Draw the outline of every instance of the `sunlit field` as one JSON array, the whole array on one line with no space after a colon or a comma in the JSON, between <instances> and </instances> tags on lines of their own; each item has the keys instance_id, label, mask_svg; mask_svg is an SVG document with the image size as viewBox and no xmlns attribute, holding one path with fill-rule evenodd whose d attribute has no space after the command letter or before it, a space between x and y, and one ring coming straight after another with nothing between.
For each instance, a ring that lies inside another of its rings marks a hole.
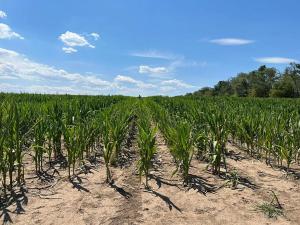
<instances>
[{"instance_id":1,"label":"sunlit field","mask_svg":"<svg viewBox=\"0 0 300 225\"><path fill-rule=\"evenodd\" d=\"M300 53L299 42L300 0L275 1L201 0L138 0L74 1L0 0L0 224L33 225L272 225L300 225Z\"/></svg>"},{"instance_id":2,"label":"sunlit field","mask_svg":"<svg viewBox=\"0 0 300 225\"><path fill-rule=\"evenodd\" d=\"M12 222L18 224L52 224L54 219L58 224L164 224L174 220L180 224L196 224L200 219L207 224L215 224L222 220L224 224L263 223L270 221L274 224L296 224L299 219L298 210L299 206L300 148L300 117L298 100L278 99L246 99L227 97L157 97L139 98L118 96L74 96L15 94L1 94L0 131L1 219L5 222Z\"/></svg>"}]
</instances>

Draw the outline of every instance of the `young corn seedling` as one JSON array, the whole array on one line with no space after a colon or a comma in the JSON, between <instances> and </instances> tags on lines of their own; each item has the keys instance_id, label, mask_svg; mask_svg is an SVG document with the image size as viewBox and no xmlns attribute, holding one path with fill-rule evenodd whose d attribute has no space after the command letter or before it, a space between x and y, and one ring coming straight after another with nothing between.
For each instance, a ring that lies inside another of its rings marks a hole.
<instances>
[{"instance_id":1,"label":"young corn seedling","mask_svg":"<svg viewBox=\"0 0 300 225\"><path fill-rule=\"evenodd\" d=\"M61 157L62 156L61 145L61 139L64 125L63 122L63 113L62 106L60 105L56 102L53 107L52 106L49 110L51 125L51 134L53 143L54 151L54 158L57 159Z\"/></svg>"},{"instance_id":2,"label":"young corn seedling","mask_svg":"<svg viewBox=\"0 0 300 225\"><path fill-rule=\"evenodd\" d=\"M107 183L111 183L112 182L112 178L110 168L110 163L113 152L115 148L116 143L115 142L113 139L112 134L113 130L112 123L110 120L109 116L109 112L104 112L103 114L103 118L101 130L101 135L104 146L103 149L103 155L105 163L106 169L106 181Z\"/></svg>"},{"instance_id":3,"label":"young corn seedling","mask_svg":"<svg viewBox=\"0 0 300 225\"><path fill-rule=\"evenodd\" d=\"M140 179L141 181L142 175L145 175L146 183L145 185L148 190L150 188L148 184L149 171L152 165L152 160L156 152L156 148L155 144L156 138L157 127L151 128L150 119L146 118L144 118L139 121L138 125L139 135L138 140L138 144L140 155L140 159L138 162L138 168Z\"/></svg>"},{"instance_id":4,"label":"young corn seedling","mask_svg":"<svg viewBox=\"0 0 300 225\"><path fill-rule=\"evenodd\" d=\"M34 142L33 147L35 154L34 156L35 166L36 173L40 173L42 171L43 163L43 155L45 151L45 147L44 146L46 139L45 135L46 131L46 125L43 119L41 119L36 125L34 128Z\"/></svg>"},{"instance_id":5,"label":"young corn seedling","mask_svg":"<svg viewBox=\"0 0 300 225\"><path fill-rule=\"evenodd\" d=\"M215 110L212 114L208 115L207 116L207 121L210 133L210 140L211 138L210 149L211 163L213 167L214 173L220 175L221 162L223 161L225 169L227 172L226 164L226 160L225 156L226 150L225 146L228 139L227 121L223 112Z\"/></svg>"},{"instance_id":6,"label":"young corn seedling","mask_svg":"<svg viewBox=\"0 0 300 225\"><path fill-rule=\"evenodd\" d=\"M239 184L239 180L240 178L238 173L237 170L233 169L235 170L231 171L228 177L230 184L231 182L231 187L232 189L236 189L238 184Z\"/></svg>"},{"instance_id":7,"label":"young corn seedling","mask_svg":"<svg viewBox=\"0 0 300 225\"><path fill-rule=\"evenodd\" d=\"M7 127L4 118L4 114L1 106L0 111L0 133L1 131L0 140L0 174L2 174L2 186L3 190L4 198L6 198L6 189L7 191L6 181L8 169L8 165L7 150L5 144L5 138L7 134Z\"/></svg>"},{"instance_id":8,"label":"young corn seedling","mask_svg":"<svg viewBox=\"0 0 300 225\"><path fill-rule=\"evenodd\" d=\"M288 135L284 135L280 141L279 145L275 146L279 149L279 156L280 158L285 160L287 165L287 175L289 172L291 163L293 159L294 146L293 145L292 136Z\"/></svg>"},{"instance_id":9,"label":"young corn seedling","mask_svg":"<svg viewBox=\"0 0 300 225\"><path fill-rule=\"evenodd\" d=\"M172 154L175 158L177 163L177 168L174 172L173 174L175 174L179 169L180 171L181 169L184 182L184 184L188 184L189 175L189 171L191 162L194 152L194 140L192 136L192 129L190 125L186 122L179 122L175 128L171 129L171 150Z\"/></svg>"},{"instance_id":10,"label":"young corn seedling","mask_svg":"<svg viewBox=\"0 0 300 225\"><path fill-rule=\"evenodd\" d=\"M114 165L121 151L121 147L123 142L124 142L128 129L128 125L129 113L125 111L126 112L121 112L119 111L115 117L111 120L112 124L112 137L114 141L115 145L114 152L113 152L111 160Z\"/></svg>"},{"instance_id":11,"label":"young corn seedling","mask_svg":"<svg viewBox=\"0 0 300 225\"><path fill-rule=\"evenodd\" d=\"M67 152L68 166L68 175L70 180L71 178L71 168L72 166L72 171L74 176L76 160L78 157L78 149L79 141L76 126L72 125L74 126L69 126L64 128L64 135Z\"/></svg>"}]
</instances>

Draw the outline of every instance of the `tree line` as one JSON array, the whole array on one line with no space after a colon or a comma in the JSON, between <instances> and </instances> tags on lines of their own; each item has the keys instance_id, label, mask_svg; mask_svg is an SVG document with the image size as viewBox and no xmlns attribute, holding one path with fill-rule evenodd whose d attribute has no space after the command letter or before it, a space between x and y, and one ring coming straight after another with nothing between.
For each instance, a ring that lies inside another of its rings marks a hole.
<instances>
[{"instance_id":1,"label":"tree line","mask_svg":"<svg viewBox=\"0 0 300 225\"><path fill-rule=\"evenodd\" d=\"M187 95L214 96L227 96L250 97L277 97L296 98L300 97L300 64L292 63L285 68L283 72L279 72L276 68L270 68L264 65L255 70L248 73L240 73L236 76L226 81L220 81L213 87L205 87L193 93Z\"/></svg>"}]
</instances>

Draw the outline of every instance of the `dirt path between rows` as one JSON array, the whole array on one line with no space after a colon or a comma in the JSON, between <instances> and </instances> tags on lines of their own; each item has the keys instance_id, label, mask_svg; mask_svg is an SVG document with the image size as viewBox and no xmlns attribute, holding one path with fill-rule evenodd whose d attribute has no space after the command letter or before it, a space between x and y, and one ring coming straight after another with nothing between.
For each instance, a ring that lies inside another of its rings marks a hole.
<instances>
[{"instance_id":1,"label":"dirt path between rows","mask_svg":"<svg viewBox=\"0 0 300 225\"><path fill-rule=\"evenodd\" d=\"M132 145L128 150L133 158L125 168L116 167L112 168L114 182L111 186L105 183L105 171L102 160L98 166L92 168L89 173L80 175L75 183L71 184L67 179L61 178L56 185L50 188L38 190L34 188L46 185L29 178L34 175L34 169L26 176L28 189L28 204L23 206L23 211L17 215L15 211L16 204L7 209L10 217L14 224L29 225L33 224L54 225L87 225L137 225L141 224L148 225L219 225L285 224L300 225L300 182L292 179L286 179L283 172L274 169L257 160L250 158L243 152L232 146L227 146L236 157L228 158L229 169L236 169L240 177L240 183L237 189L232 189L224 185L227 181L210 173L207 169L207 163L193 159L190 171L191 177L190 187L182 186L182 178L178 175L171 176L176 168L169 150L161 133L157 133L157 152L154 162L154 166L149 183L153 190L148 191L141 185L136 169L138 157L138 150L134 139ZM256 210L257 205L269 200L271 189L275 192L283 206L285 215L274 219L267 218L263 213ZM63 177L63 170L59 176Z\"/></svg>"},{"instance_id":2,"label":"dirt path between rows","mask_svg":"<svg viewBox=\"0 0 300 225\"><path fill-rule=\"evenodd\" d=\"M123 224L137 225L142 222L141 218L142 216L139 211L142 206L142 198L140 188L140 181L139 177L137 173L136 166L138 158L138 150L136 141L136 137L131 148L133 160L129 167L123 169L122 176L118 177L114 184L112 185L124 198L120 200L118 208L109 225L125 225Z\"/></svg>"},{"instance_id":3,"label":"dirt path between rows","mask_svg":"<svg viewBox=\"0 0 300 225\"><path fill-rule=\"evenodd\" d=\"M236 161L228 158L228 164L231 169L236 168L240 176L240 183L237 189L234 190L224 185L227 181L210 173L207 169L207 163L201 162L195 159L192 160L192 166L190 170L191 178L190 188L182 186L182 179L177 175L171 176L176 167L169 150L161 133L158 133L157 140L158 145L157 164L153 173L153 178L150 182L153 192L142 192L142 204L143 224L171 225L200 224L222 225L243 224L300 224L299 211L297 211L300 205L300 195L299 182L292 180L286 180L281 172L276 171L260 162L253 163L253 159L245 156L242 161ZM270 190L275 191L283 205L285 215L281 216L276 219L269 219L261 212L257 210L257 205L270 200ZM269 179L263 177L262 173L268 174L272 174L273 178ZM230 149L233 150L238 153L238 149Z\"/></svg>"},{"instance_id":4,"label":"dirt path between rows","mask_svg":"<svg viewBox=\"0 0 300 225\"><path fill-rule=\"evenodd\" d=\"M288 177L284 171L278 169L272 168L264 163L256 159L250 157L236 147L232 145L228 145L227 148L235 153L235 155L238 155L240 159L236 160L229 158L227 160L228 164L230 165L231 169L235 168L239 171L240 175L250 180L250 182L256 185L257 189L253 194L253 198L257 198L262 201L269 201L271 194L271 190L277 195L282 206L283 206L286 219L292 223L296 224L300 224L300 182L292 177Z\"/></svg>"}]
</instances>

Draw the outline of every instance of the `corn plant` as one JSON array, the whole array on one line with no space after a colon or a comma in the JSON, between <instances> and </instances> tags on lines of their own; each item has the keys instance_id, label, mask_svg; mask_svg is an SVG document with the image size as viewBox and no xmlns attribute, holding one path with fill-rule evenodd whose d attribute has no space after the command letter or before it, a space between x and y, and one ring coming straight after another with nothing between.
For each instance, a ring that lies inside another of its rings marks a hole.
<instances>
[{"instance_id":1,"label":"corn plant","mask_svg":"<svg viewBox=\"0 0 300 225\"><path fill-rule=\"evenodd\" d=\"M7 190L6 184L6 180L8 169L8 165L7 150L5 144L5 138L7 134L7 129L4 118L4 113L2 109L2 105L1 104L0 113L0 133L1 131L0 139L0 172L2 175L2 185L5 198L6 198L6 188Z\"/></svg>"},{"instance_id":2,"label":"corn plant","mask_svg":"<svg viewBox=\"0 0 300 225\"><path fill-rule=\"evenodd\" d=\"M106 181L107 183L111 183L112 182L112 178L110 168L110 163L112 155L116 145L116 143L113 138L112 135L113 130L112 123L109 117L109 112L103 112L103 117L101 123L102 121L101 128L101 136L103 143L103 156L105 164L106 170Z\"/></svg>"},{"instance_id":3,"label":"corn plant","mask_svg":"<svg viewBox=\"0 0 300 225\"><path fill-rule=\"evenodd\" d=\"M210 153L211 163L213 167L213 172L217 174L221 174L220 173L221 162L223 161L225 168L225 170L227 170L226 165L226 143L228 139L228 131L226 127L227 126L226 119L224 113L220 110L221 111L216 110L211 114L207 115L207 122L209 127L210 133Z\"/></svg>"},{"instance_id":4,"label":"corn plant","mask_svg":"<svg viewBox=\"0 0 300 225\"><path fill-rule=\"evenodd\" d=\"M289 172L290 166L293 159L294 145L293 146L292 136L290 135L282 135L282 137L278 145L275 146L279 149L278 150L280 159L286 160L287 168L287 173ZM282 162L281 163L282 165Z\"/></svg>"},{"instance_id":5,"label":"corn plant","mask_svg":"<svg viewBox=\"0 0 300 225\"><path fill-rule=\"evenodd\" d=\"M15 162L18 160L18 169L21 165L19 162L22 160L20 154L21 151L20 146L19 124L19 116L18 112L17 107L15 104L11 104L8 112L8 116L7 120L9 121L7 125L8 125L8 134L7 132L8 138L6 139L7 143L7 149L6 147L7 153L8 168L9 178L9 185L11 191L13 187L13 174L15 167ZM17 175L20 176L20 174Z\"/></svg>"},{"instance_id":6,"label":"corn plant","mask_svg":"<svg viewBox=\"0 0 300 225\"><path fill-rule=\"evenodd\" d=\"M44 147L46 140L46 131L47 127L46 126L45 121L43 118L35 125L34 130L34 140L33 147L35 154L34 156L35 166L36 173L40 173L43 169L43 155L45 151L45 145Z\"/></svg>"},{"instance_id":7,"label":"corn plant","mask_svg":"<svg viewBox=\"0 0 300 225\"><path fill-rule=\"evenodd\" d=\"M192 136L192 129L190 125L186 122L180 122L175 126L176 127L171 129L171 135L170 133L171 141L170 139L171 146L171 150L172 154L175 158L177 163L177 168L174 172L173 174L174 174L180 169L182 172L183 179L185 184L189 183L188 182L190 165L194 152L194 140Z\"/></svg>"},{"instance_id":8,"label":"corn plant","mask_svg":"<svg viewBox=\"0 0 300 225\"><path fill-rule=\"evenodd\" d=\"M63 128L65 129L64 130L64 133L65 143L67 151L68 169L69 180L70 178L71 180L71 166L72 168L72 173L74 176L75 172L75 169L76 163L80 156L80 150L81 144L80 144L82 140L79 133L80 131L80 129L74 125Z\"/></svg>"},{"instance_id":9,"label":"corn plant","mask_svg":"<svg viewBox=\"0 0 300 225\"><path fill-rule=\"evenodd\" d=\"M121 151L121 147L123 142L124 142L129 126L128 125L129 117L130 113L124 109L124 111L118 110L115 114L111 120L112 126L111 125L112 133L112 138L115 144L114 152L113 152L111 160L112 160L112 163L115 163L116 160Z\"/></svg>"},{"instance_id":10,"label":"corn plant","mask_svg":"<svg viewBox=\"0 0 300 225\"><path fill-rule=\"evenodd\" d=\"M49 111L50 117L51 129L50 134L52 138L51 138L53 143L54 157L56 159L60 158L63 155L61 149L61 141L63 129L63 115L62 106L60 105L56 102L53 106L50 107Z\"/></svg>"},{"instance_id":11,"label":"corn plant","mask_svg":"<svg viewBox=\"0 0 300 225\"><path fill-rule=\"evenodd\" d=\"M148 183L149 171L152 165L152 160L156 151L156 145L155 147L156 137L157 127L151 127L150 119L151 118L143 117L139 120L138 125L138 129L139 133L138 140L138 144L140 156L140 158L138 162L138 168L140 179L141 181L142 175L145 175L146 181L146 185L145 183L146 188L150 188L149 187Z\"/></svg>"}]
</instances>

